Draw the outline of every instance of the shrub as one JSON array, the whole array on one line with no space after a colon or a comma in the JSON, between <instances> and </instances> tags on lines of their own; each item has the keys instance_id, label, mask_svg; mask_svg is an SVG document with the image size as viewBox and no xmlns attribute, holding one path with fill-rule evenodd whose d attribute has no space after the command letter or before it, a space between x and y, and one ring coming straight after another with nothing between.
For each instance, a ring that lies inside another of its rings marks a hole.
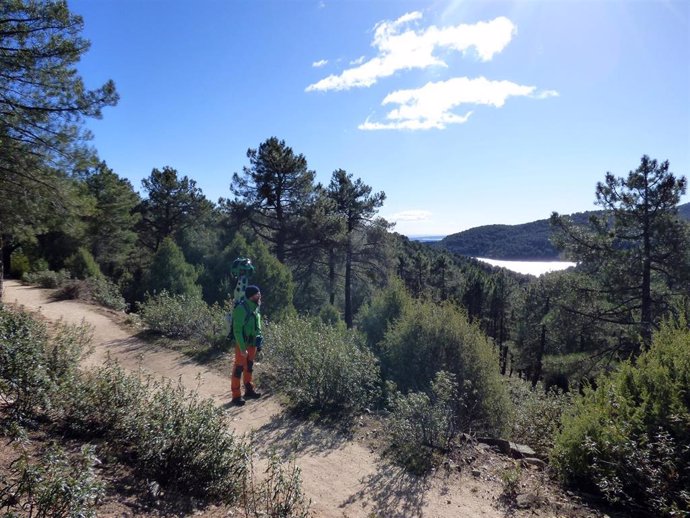
<instances>
[{"instance_id":1,"label":"shrub","mask_svg":"<svg viewBox=\"0 0 690 518\"><path fill-rule=\"evenodd\" d=\"M70 278L69 272L65 270L61 270L57 272L49 270L42 270L40 271L25 273L21 280L24 282L37 285L43 288L52 289L60 287L66 283Z\"/></svg>"},{"instance_id":2,"label":"shrub","mask_svg":"<svg viewBox=\"0 0 690 518\"><path fill-rule=\"evenodd\" d=\"M89 330L84 326L76 326L59 325L54 338L49 339L45 325L36 321L26 313L17 313L0 308L0 398L10 405L11 413L15 418L22 419L31 417L35 411L50 408L52 395L61 384L71 382L76 374L79 360L84 353L90 339Z\"/></svg>"},{"instance_id":3,"label":"shrub","mask_svg":"<svg viewBox=\"0 0 690 518\"><path fill-rule=\"evenodd\" d=\"M520 490L520 482L522 470L519 464L514 463L513 467L503 470L500 475L502 490L502 499L506 502L511 504L514 503Z\"/></svg>"},{"instance_id":4,"label":"shrub","mask_svg":"<svg viewBox=\"0 0 690 518\"><path fill-rule=\"evenodd\" d=\"M205 338L224 332L226 324L225 318L230 308L222 308L215 304L209 307L203 300L194 296L176 295L163 292L153 297L148 296L144 302L138 304L138 310L144 323L153 331L174 338Z\"/></svg>"},{"instance_id":5,"label":"shrub","mask_svg":"<svg viewBox=\"0 0 690 518\"><path fill-rule=\"evenodd\" d=\"M581 397L576 398L573 410L564 415L561 429L552 452L553 463L564 480L600 492L609 502L632 506L638 505L658 515L680 515L690 512L690 396L690 330L681 328L674 329L667 325L654 337L653 345L637 359L637 363L626 362L612 375L598 377L596 389L588 388Z\"/></svg>"},{"instance_id":6,"label":"shrub","mask_svg":"<svg viewBox=\"0 0 690 518\"><path fill-rule=\"evenodd\" d=\"M345 327L345 323L342 318L339 310L334 305L328 304L322 307L319 313L319 318L324 324L341 328L341 329Z\"/></svg>"},{"instance_id":7,"label":"shrub","mask_svg":"<svg viewBox=\"0 0 690 518\"><path fill-rule=\"evenodd\" d=\"M358 328L365 334L368 346L377 352L377 347L382 341L387 331L410 307L413 300L406 290L402 281L396 278L392 280L389 286L375 295L369 305L363 306L358 314Z\"/></svg>"},{"instance_id":8,"label":"shrub","mask_svg":"<svg viewBox=\"0 0 690 518\"><path fill-rule=\"evenodd\" d=\"M98 277L102 276L100 268L93 256L85 247L79 247L76 253L69 257L65 262L65 266L71 273L75 277L79 279L86 279L92 277Z\"/></svg>"},{"instance_id":9,"label":"shrub","mask_svg":"<svg viewBox=\"0 0 690 518\"><path fill-rule=\"evenodd\" d=\"M127 305L118 288L115 284L103 276L97 277L91 277L84 280L71 280L65 283L54 296L59 299L76 299L94 302L106 307L120 311L126 311Z\"/></svg>"},{"instance_id":10,"label":"shrub","mask_svg":"<svg viewBox=\"0 0 690 518\"><path fill-rule=\"evenodd\" d=\"M95 277L87 280L91 288L93 299L98 303L106 307L119 311L126 311L128 306L117 285L103 276L99 277Z\"/></svg>"},{"instance_id":11,"label":"shrub","mask_svg":"<svg viewBox=\"0 0 690 518\"><path fill-rule=\"evenodd\" d=\"M28 257L19 250L15 250L10 257L10 274L14 277L20 279L24 276L24 274L30 272L30 262Z\"/></svg>"},{"instance_id":12,"label":"shrub","mask_svg":"<svg viewBox=\"0 0 690 518\"><path fill-rule=\"evenodd\" d=\"M150 293L156 294L165 291L172 294L201 298L201 286L197 285L196 281L199 275L193 265L186 262L183 253L171 238L165 237L153 258L149 273L147 286Z\"/></svg>"},{"instance_id":13,"label":"shrub","mask_svg":"<svg viewBox=\"0 0 690 518\"><path fill-rule=\"evenodd\" d=\"M506 390L499 375L498 358L489 341L477 326L469 323L464 313L448 304L436 304L416 302L392 326L386 334L382 344L384 370L403 392L411 391L428 392L431 381L439 370L444 370L454 375L458 382L459 397L456 413L460 429L500 434L505 430L508 422L510 405Z\"/></svg>"},{"instance_id":14,"label":"shrub","mask_svg":"<svg viewBox=\"0 0 690 518\"><path fill-rule=\"evenodd\" d=\"M149 478L187 494L203 498L231 502L239 497L247 472L247 445L228 432L222 410L214 406L211 400L200 401L197 395L169 382L156 383L149 379L142 380L135 375L127 374L111 363L84 379L80 387L65 395L62 420L69 430L83 434L97 435L106 439L120 457L127 459L143 477Z\"/></svg>"},{"instance_id":15,"label":"shrub","mask_svg":"<svg viewBox=\"0 0 690 518\"><path fill-rule=\"evenodd\" d=\"M137 466L141 473L148 478L153 478L163 484L171 485L193 495L221 499L230 497L230 501L238 495L246 474L246 451L227 430L223 413L209 400L200 401L194 393L189 393L180 385L175 386L168 382L157 388L148 399L148 409L143 423L136 423L138 435L136 449L138 453Z\"/></svg>"},{"instance_id":16,"label":"shrub","mask_svg":"<svg viewBox=\"0 0 690 518\"><path fill-rule=\"evenodd\" d=\"M584 383L588 380L592 381L607 368L604 362L597 358L592 359L590 354L583 352L579 353L545 355L543 359L543 380L546 388L555 387L559 387L564 390L572 389L576 390Z\"/></svg>"},{"instance_id":17,"label":"shrub","mask_svg":"<svg viewBox=\"0 0 690 518\"><path fill-rule=\"evenodd\" d=\"M41 457L37 463L31 463L27 454L23 453L12 465L10 472L11 479L0 480L0 507L7 510L6 516L16 516L12 510L22 511L22 515L39 518L49 518L96 517L95 507L104 493L103 485L96 480L93 468L96 460L93 448L88 446L83 447L79 456L72 463L61 448L52 445Z\"/></svg>"},{"instance_id":18,"label":"shrub","mask_svg":"<svg viewBox=\"0 0 690 518\"><path fill-rule=\"evenodd\" d=\"M510 437L513 441L531 446L538 453L546 456L553 446L555 437L560 429L561 417L570 407L572 403L572 395L556 387L545 390L541 384L533 388L530 382L521 379L511 378L508 385L513 407Z\"/></svg>"},{"instance_id":19,"label":"shrub","mask_svg":"<svg viewBox=\"0 0 690 518\"><path fill-rule=\"evenodd\" d=\"M359 410L377 398L379 375L377 360L363 345L359 336L353 332L326 325L319 321L298 317L290 317L266 327L264 352L267 360L275 371L279 389L287 395L292 406L305 410Z\"/></svg>"},{"instance_id":20,"label":"shrub","mask_svg":"<svg viewBox=\"0 0 690 518\"><path fill-rule=\"evenodd\" d=\"M418 474L423 474L429 471L434 464L434 453L448 451L457 433L455 412L456 400L458 395L457 384L453 375L440 370L431 386L431 397L425 393L395 394L392 399L392 411L389 423L391 450L396 461L409 471Z\"/></svg>"},{"instance_id":21,"label":"shrub","mask_svg":"<svg viewBox=\"0 0 690 518\"><path fill-rule=\"evenodd\" d=\"M218 254L207 259L207 266L201 276L204 287L204 299L210 302L216 302L220 303L233 296L237 280L230 275L230 267L235 259L239 257L249 257L256 270L250 282L259 286L262 291L262 317L268 320L277 322L288 316L292 316L296 314L293 304L293 299L295 287L290 268L278 261L261 240L255 240L250 243L238 233L229 245Z\"/></svg>"},{"instance_id":22,"label":"shrub","mask_svg":"<svg viewBox=\"0 0 690 518\"><path fill-rule=\"evenodd\" d=\"M27 418L32 414L35 407L47 405L50 386L50 380L45 363L45 345L47 341L47 334L45 326L33 320L27 313L16 313L0 307L0 395L5 403L9 404L12 416L19 419Z\"/></svg>"},{"instance_id":23,"label":"shrub","mask_svg":"<svg viewBox=\"0 0 690 518\"><path fill-rule=\"evenodd\" d=\"M307 501L301 486L301 469L295 466L293 459L286 465L281 462L280 458L276 452L271 452L263 481L256 483L253 466L244 495L243 507L246 515L251 516L285 517L296 518L307 518L311 516L309 509L311 502Z\"/></svg>"}]
</instances>

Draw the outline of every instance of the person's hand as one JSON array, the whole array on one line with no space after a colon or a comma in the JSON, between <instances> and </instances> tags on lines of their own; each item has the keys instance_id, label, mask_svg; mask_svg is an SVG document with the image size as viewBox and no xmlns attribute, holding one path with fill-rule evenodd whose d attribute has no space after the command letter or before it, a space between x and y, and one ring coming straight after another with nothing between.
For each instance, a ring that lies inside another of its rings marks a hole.
<instances>
[{"instance_id":1,"label":"person's hand","mask_svg":"<svg viewBox=\"0 0 690 518\"><path fill-rule=\"evenodd\" d=\"M248 354L247 350L241 351L240 349L240 353L241 357L246 359Z\"/></svg>"}]
</instances>

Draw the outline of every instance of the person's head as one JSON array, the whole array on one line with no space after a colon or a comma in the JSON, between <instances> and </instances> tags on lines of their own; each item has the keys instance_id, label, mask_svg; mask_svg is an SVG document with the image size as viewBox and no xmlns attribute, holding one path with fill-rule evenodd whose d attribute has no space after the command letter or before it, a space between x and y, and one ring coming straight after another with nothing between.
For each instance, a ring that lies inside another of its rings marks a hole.
<instances>
[{"instance_id":1,"label":"person's head","mask_svg":"<svg viewBox=\"0 0 690 518\"><path fill-rule=\"evenodd\" d=\"M245 296L247 300L251 300L254 302L258 303L261 297L261 293L259 287L255 285L248 285L245 289Z\"/></svg>"}]
</instances>

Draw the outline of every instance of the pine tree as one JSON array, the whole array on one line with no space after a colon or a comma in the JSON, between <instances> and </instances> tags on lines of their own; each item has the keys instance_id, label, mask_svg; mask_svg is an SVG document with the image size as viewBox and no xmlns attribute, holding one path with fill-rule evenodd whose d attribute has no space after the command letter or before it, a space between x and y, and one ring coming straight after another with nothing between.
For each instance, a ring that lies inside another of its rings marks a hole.
<instances>
[{"instance_id":1,"label":"pine tree","mask_svg":"<svg viewBox=\"0 0 690 518\"><path fill-rule=\"evenodd\" d=\"M670 297L683 286L683 279L687 279L690 266L688 262L689 234L687 225L678 218L676 208L686 189L686 177L677 178L669 169L669 161L659 163L645 155L637 169L629 172L627 178L618 178L610 173L596 186L596 203L604 209L602 216L592 216L590 229L577 228L554 212L550 221L560 231L556 238L557 244L566 251L569 258L579 263L581 269L598 280L600 296L607 302L595 316L601 320L634 327L646 348L651 342L653 329L668 310ZM637 346L632 344L632 350L636 353Z\"/></svg>"},{"instance_id":2,"label":"pine tree","mask_svg":"<svg viewBox=\"0 0 690 518\"><path fill-rule=\"evenodd\" d=\"M133 253L137 237L134 228L141 216L133 210L141 200L129 181L121 178L102 162L93 174L89 175L85 181L89 194L94 197L95 203L93 213L87 217L87 236L89 247L104 273L110 277L118 277L124 272L128 258Z\"/></svg>"},{"instance_id":3,"label":"pine tree","mask_svg":"<svg viewBox=\"0 0 690 518\"><path fill-rule=\"evenodd\" d=\"M352 299L353 277L353 268L356 263L363 263L373 254L367 253L370 248L375 252L376 248L367 237L367 229L375 224L374 217L385 200L385 193L381 192L372 194L372 188L364 183L359 179L352 181L352 175L341 169L334 171L328 189L328 194L335 203L336 213L341 217L344 224L345 233L344 237L345 265L345 321L348 328L353 327L353 306ZM388 228L386 221L379 220L378 224Z\"/></svg>"},{"instance_id":4,"label":"pine tree","mask_svg":"<svg viewBox=\"0 0 690 518\"><path fill-rule=\"evenodd\" d=\"M230 188L235 200L222 200L225 209L250 224L255 233L272 245L272 250L280 262L285 264L290 256L300 250L307 248L312 244L301 239L299 230L304 221L305 212L313 200L314 194L314 172L308 169L307 160L302 154L297 155L284 141L271 136L256 149L250 149L246 152L251 165L244 167L242 175L234 172Z\"/></svg>"},{"instance_id":5,"label":"pine tree","mask_svg":"<svg viewBox=\"0 0 690 518\"><path fill-rule=\"evenodd\" d=\"M201 298L201 287L196 282L198 275L194 267L186 262L183 254L171 238L165 237L154 257L149 271L148 284L149 292L153 294L165 291L171 294L176 294Z\"/></svg>"},{"instance_id":6,"label":"pine tree","mask_svg":"<svg viewBox=\"0 0 690 518\"><path fill-rule=\"evenodd\" d=\"M42 217L51 216L67 204L63 196L62 181L72 165L90 160L94 152L83 144L91 136L81 126L86 117L100 117L102 107L116 104L118 98L112 80L95 90L86 89L75 65L89 47L89 42L80 36L83 29L83 18L70 13L65 1L4 0L0 7L0 117L0 231L0 252L3 246L3 240ZM3 254L0 253L0 295L2 295Z\"/></svg>"},{"instance_id":7,"label":"pine tree","mask_svg":"<svg viewBox=\"0 0 690 518\"><path fill-rule=\"evenodd\" d=\"M156 251L166 237L174 237L176 233L193 226L196 222L204 217L212 210L213 206L205 197L194 181L185 176L178 178L178 172L173 168L166 166L161 170L154 168L150 176L142 180L142 186L148 194L148 198L142 201L136 210L141 214L141 221L138 226L141 240L151 251Z\"/></svg>"}]
</instances>

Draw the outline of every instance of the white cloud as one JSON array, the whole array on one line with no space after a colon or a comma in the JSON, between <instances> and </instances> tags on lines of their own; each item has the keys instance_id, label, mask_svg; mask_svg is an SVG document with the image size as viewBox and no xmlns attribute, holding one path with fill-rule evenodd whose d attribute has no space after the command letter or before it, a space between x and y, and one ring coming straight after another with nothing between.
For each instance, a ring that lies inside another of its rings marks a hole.
<instances>
[{"instance_id":1,"label":"white cloud","mask_svg":"<svg viewBox=\"0 0 690 518\"><path fill-rule=\"evenodd\" d=\"M431 219L432 213L426 210L406 210L394 214L387 218L391 221L427 221Z\"/></svg>"},{"instance_id":2,"label":"white cloud","mask_svg":"<svg viewBox=\"0 0 690 518\"><path fill-rule=\"evenodd\" d=\"M352 60L348 63L351 65L360 65L365 61L366 57L364 56L360 56L360 57L354 60Z\"/></svg>"},{"instance_id":3,"label":"white cloud","mask_svg":"<svg viewBox=\"0 0 690 518\"><path fill-rule=\"evenodd\" d=\"M462 105L487 105L499 108L503 106L509 97L522 96L540 99L559 95L554 91L536 92L536 87L521 85L506 80L494 81L481 77L474 79L459 77L447 81L430 82L418 89L399 90L391 93L384 98L382 105L394 104L399 106L386 114L386 122L373 122L368 119L358 127L363 130L406 129L411 130L442 129L451 124L465 123L473 112L469 111L463 115L459 115L452 110Z\"/></svg>"},{"instance_id":4,"label":"white cloud","mask_svg":"<svg viewBox=\"0 0 690 518\"><path fill-rule=\"evenodd\" d=\"M312 63L312 67L317 68L319 68L325 66L328 62L328 60L324 59L317 61Z\"/></svg>"},{"instance_id":5,"label":"white cloud","mask_svg":"<svg viewBox=\"0 0 690 518\"><path fill-rule=\"evenodd\" d=\"M533 95L532 97L536 99L545 99L551 97L558 97L559 95L558 91L552 90L546 90L541 92L540 92Z\"/></svg>"},{"instance_id":6,"label":"white cloud","mask_svg":"<svg viewBox=\"0 0 690 518\"><path fill-rule=\"evenodd\" d=\"M345 90L355 87L367 87L376 83L379 78L388 77L400 70L423 69L432 66L447 67L446 62L433 54L436 49L445 49L457 51L466 54L472 49L481 61L489 61L506 47L518 29L507 17L498 17L488 22L479 22L472 25L464 24L440 28L432 26L418 32L412 29L402 30L405 25L422 18L421 12L410 12L393 21L381 21L375 27L372 45L378 50L377 56L352 68L346 69L339 75L331 75L307 87L305 91Z\"/></svg>"}]
</instances>

